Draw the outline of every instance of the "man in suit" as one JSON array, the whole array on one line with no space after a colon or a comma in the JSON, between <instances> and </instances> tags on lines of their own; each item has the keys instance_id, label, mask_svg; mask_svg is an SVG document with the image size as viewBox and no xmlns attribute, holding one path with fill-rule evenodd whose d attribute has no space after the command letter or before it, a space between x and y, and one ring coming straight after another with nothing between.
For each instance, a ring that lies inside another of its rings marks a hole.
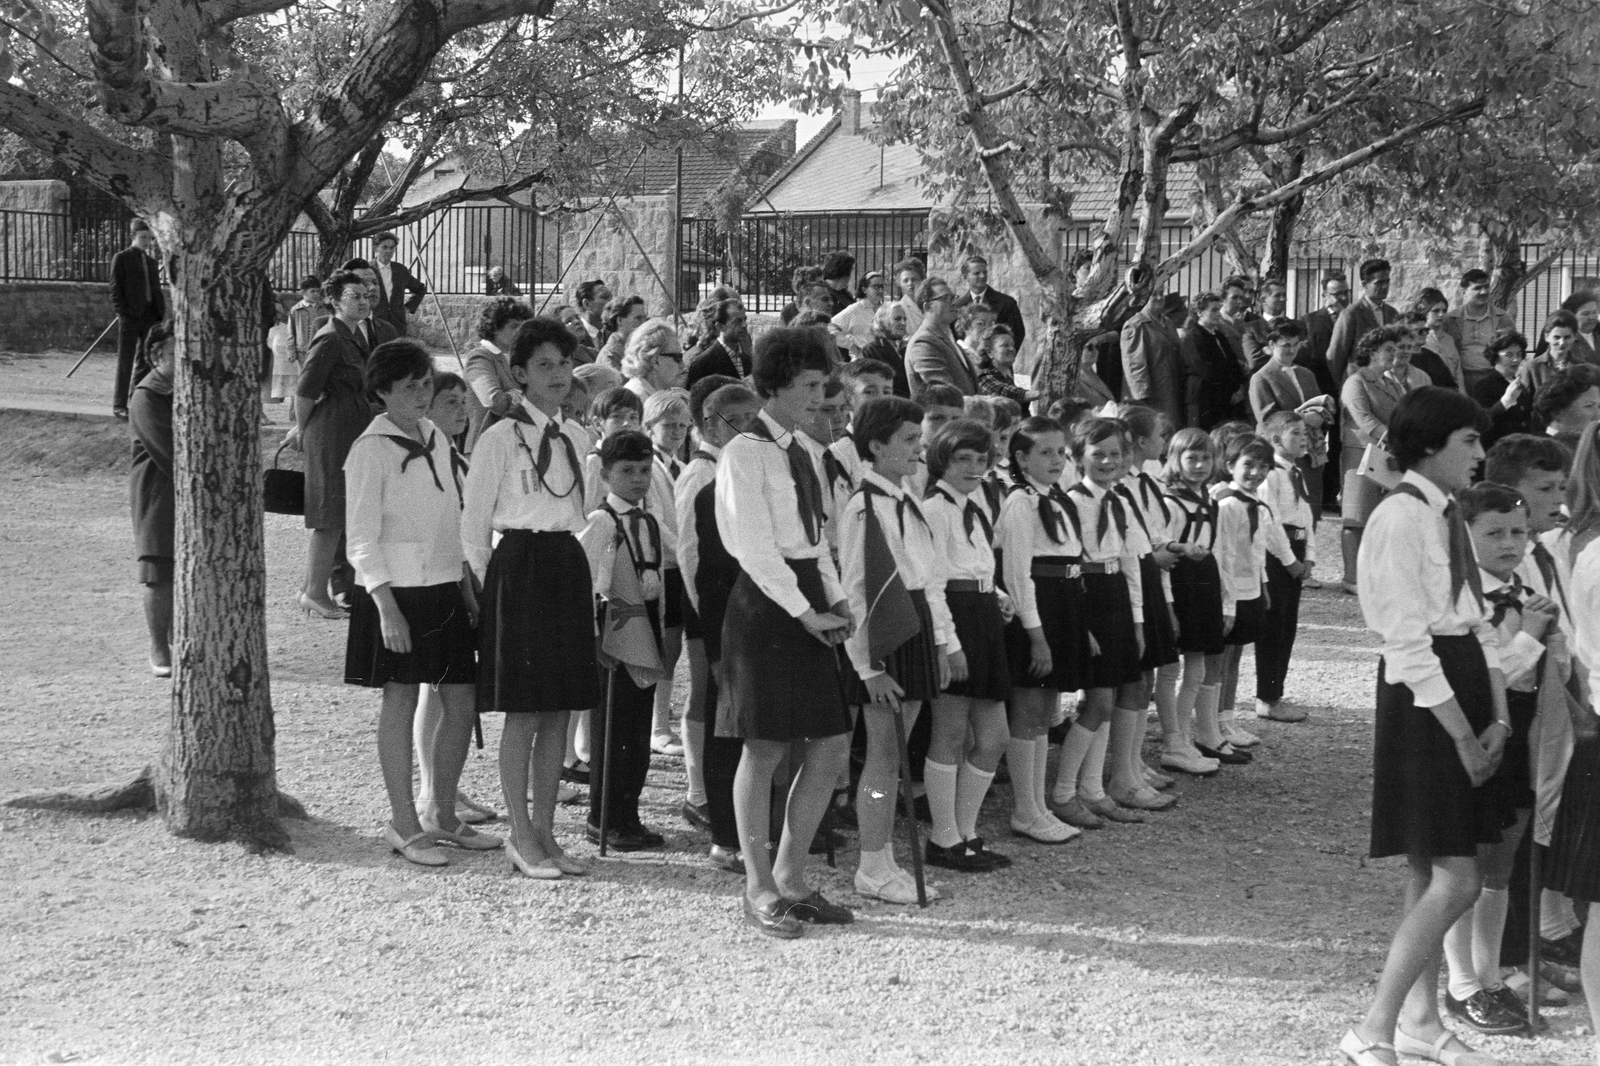
<instances>
[{"instance_id":1,"label":"man in suit","mask_svg":"<svg viewBox=\"0 0 1600 1066\"><path fill-rule=\"evenodd\" d=\"M1166 416L1173 430L1185 426L1184 407L1185 371L1181 356L1181 343L1173 317L1185 314L1185 302L1181 294L1152 295L1147 304L1124 325L1119 338L1122 372L1121 396L1124 400L1151 408Z\"/></svg>"},{"instance_id":2,"label":"man in suit","mask_svg":"<svg viewBox=\"0 0 1600 1066\"><path fill-rule=\"evenodd\" d=\"M120 420L127 421L130 388L149 370L145 351L147 334L165 318L165 305L155 253L156 239L148 224L141 219L135 219L130 226L131 237L130 246L115 255L111 265L111 298L118 321L118 359L114 384L113 413Z\"/></svg>"},{"instance_id":3,"label":"man in suit","mask_svg":"<svg viewBox=\"0 0 1600 1066\"><path fill-rule=\"evenodd\" d=\"M989 307L995 312L998 324L1007 326L1012 332L1018 354L1022 352L1026 331L1024 321L1016 301L1013 297L988 287L989 263L983 256L969 255L963 262L961 268L962 277L968 290L955 301L956 310L974 301Z\"/></svg>"},{"instance_id":4,"label":"man in suit","mask_svg":"<svg viewBox=\"0 0 1600 1066\"><path fill-rule=\"evenodd\" d=\"M1246 323L1243 330L1243 352L1253 373L1260 370L1272 358L1266 348L1268 336L1277 326L1289 320L1285 313L1287 305L1287 288L1283 282L1275 279L1270 279L1262 283L1259 292L1260 315Z\"/></svg>"},{"instance_id":5,"label":"man in suit","mask_svg":"<svg viewBox=\"0 0 1600 1066\"><path fill-rule=\"evenodd\" d=\"M1251 376L1251 369L1245 348L1245 334L1257 317L1252 310L1255 299L1255 287L1252 279L1244 275L1234 275L1225 279L1222 291L1223 301L1218 331L1226 337L1240 363L1241 372L1246 380Z\"/></svg>"},{"instance_id":6,"label":"man in suit","mask_svg":"<svg viewBox=\"0 0 1600 1066\"><path fill-rule=\"evenodd\" d=\"M378 292L373 311L374 317L393 326L398 336L403 337L407 334L407 313L416 313L428 289L404 265L393 261L398 245L398 238L393 232L382 232L375 237L373 270L377 280Z\"/></svg>"},{"instance_id":7,"label":"man in suit","mask_svg":"<svg viewBox=\"0 0 1600 1066\"><path fill-rule=\"evenodd\" d=\"M1343 271L1333 270L1325 273L1322 278L1322 290L1323 306L1306 314L1302 320L1307 332L1307 343L1296 360L1296 364L1311 370L1321 390L1337 398L1336 386L1327 361L1328 350L1336 320L1350 302L1351 294L1349 282Z\"/></svg>"},{"instance_id":8,"label":"man in suit","mask_svg":"<svg viewBox=\"0 0 1600 1066\"><path fill-rule=\"evenodd\" d=\"M948 284L938 277L930 277L917 288L916 300L923 317L922 324L907 344L905 361L908 383L912 395L918 395L924 384L939 383L955 386L965 397L977 394L976 375L955 340L952 329L957 313L956 299Z\"/></svg>"},{"instance_id":9,"label":"man in suit","mask_svg":"<svg viewBox=\"0 0 1600 1066\"><path fill-rule=\"evenodd\" d=\"M1359 272L1362 292L1340 315L1335 324L1328 348L1328 365L1335 385L1342 387L1356 344L1360 337L1372 330L1399 321L1399 312L1386 302L1391 276L1391 268L1387 259L1373 258L1362 262Z\"/></svg>"},{"instance_id":10,"label":"man in suit","mask_svg":"<svg viewBox=\"0 0 1600 1066\"><path fill-rule=\"evenodd\" d=\"M605 282L598 278L580 283L574 291L574 300L588 338L585 343L597 353L603 342L602 330L604 309L612 298L612 294Z\"/></svg>"}]
</instances>

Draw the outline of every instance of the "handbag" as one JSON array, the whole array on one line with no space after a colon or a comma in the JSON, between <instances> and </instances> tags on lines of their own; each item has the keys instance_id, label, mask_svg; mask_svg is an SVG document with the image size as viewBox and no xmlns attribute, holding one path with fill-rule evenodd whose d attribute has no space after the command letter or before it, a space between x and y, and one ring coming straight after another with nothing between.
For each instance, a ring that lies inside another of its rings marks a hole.
<instances>
[{"instance_id":1,"label":"handbag","mask_svg":"<svg viewBox=\"0 0 1600 1066\"><path fill-rule=\"evenodd\" d=\"M1403 474L1398 467L1393 456L1383 444L1373 443L1366 446L1357 472L1373 481L1386 490L1391 490L1402 481Z\"/></svg>"},{"instance_id":2,"label":"handbag","mask_svg":"<svg viewBox=\"0 0 1600 1066\"><path fill-rule=\"evenodd\" d=\"M263 490L263 500L264 510L269 513L304 516L305 512L305 475L302 471L277 469L279 458L287 442L287 438L274 454L272 467L264 471Z\"/></svg>"}]
</instances>

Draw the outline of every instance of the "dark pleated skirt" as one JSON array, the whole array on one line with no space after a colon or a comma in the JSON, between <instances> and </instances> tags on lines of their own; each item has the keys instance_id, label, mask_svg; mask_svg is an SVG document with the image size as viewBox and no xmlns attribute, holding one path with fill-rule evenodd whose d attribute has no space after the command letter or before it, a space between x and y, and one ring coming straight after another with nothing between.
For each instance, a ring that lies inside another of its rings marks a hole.
<instances>
[{"instance_id":1,"label":"dark pleated skirt","mask_svg":"<svg viewBox=\"0 0 1600 1066\"><path fill-rule=\"evenodd\" d=\"M1562 893L1573 899L1595 903L1600 902L1600 736L1579 741L1576 745L1569 765L1548 851L1545 888Z\"/></svg>"},{"instance_id":2,"label":"dark pleated skirt","mask_svg":"<svg viewBox=\"0 0 1600 1066\"><path fill-rule=\"evenodd\" d=\"M509 529L497 545L486 573L480 624L477 705L479 712L537 713L592 709L601 699L595 641L593 588L587 558L572 534Z\"/></svg>"},{"instance_id":3,"label":"dark pleated skirt","mask_svg":"<svg viewBox=\"0 0 1600 1066\"><path fill-rule=\"evenodd\" d=\"M1020 619L1014 617L1005 630L1007 666L1013 688L1041 688L1061 692L1074 692L1086 687L1085 672L1090 658L1085 609L1084 582L1078 578L1044 577L1035 576L1033 580L1041 626L1052 656L1052 672L1044 677L1034 677L1029 671L1031 656L1030 641Z\"/></svg>"},{"instance_id":4,"label":"dark pleated skirt","mask_svg":"<svg viewBox=\"0 0 1600 1066\"><path fill-rule=\"evenodd\" d=\"M1228 630L1224 638L1224 643L1229 646L1243 646L1253 644L1260 638L1264 613L1262 605L1262 600L1259 596L1248 600L1236 601L1235 606L1236 613L1233 627Z\"/></svg>"},{"instance_id":5,"label":"dark pleated skirt","mask_svg":"<svg viewBox=\"0 0 1600 1066\"><path fill-rule=\"evenodd\" d=\"M412 650L401 655L385 648L377 603L361 584L351 590L351 607L345 659L345 683L367 687L381 687L387 684L474 684L477 675L476 638L459 586L453 583L419 587L390 587L409 628Z\"/></svg>"},{"instance_id":6,"label":"dark pleated skirt","mask_svg":"<svg viewBox=\"0 0 1600 1066\"><path fill-rule=\"evenodd\" d=\"M1498 843L1506 812L1496 807L1487 791L1472 786L1451 739L1429 708L1416 706L1409 686L1386 681L1386 664L1380 661L1376 699L1373 785L1370 850L1373 858L1413 854L1425 857L1476 856L1478 845ZM1493 718L1489 671L1478 640L1471 635L1433 637L1432 647L1473 732L1480 733Z\"/></svg>"},{"instance_id":7,"label":"dark pleated skirt","mask_svg":"<svg viewBox=\"0 0 1600 1066\"><path fill-rule=\"evenodd\" d=\"M1145 652L1140 663L1145 671L1151 671L1178 661L1180 656L1166 594L1161 578L1162 570L1151 556L1145 555L1140 561L1144 615Z\"/></svg>"},{"instance_id":8,"label":"dark pleated skirt","mask_svg":"<svg viewBox=\"0 0 1600 1066\"><path fill-rule=\"evenodd\" d=\"M918 589L909 591L920 625L920 631L886 657L884 663L885 672L898 683L903 691L902 699L908 701L930 701L938 694L937 647L934 640L934 624L924 591ZM846 683L846 699L852 705L867 706L873 703L863 682L853 673Z\"/></svg>"},{"instance_id":9,"label":"dark pleated skirt","mask_svg":"<svg viewBox=\"0 0 1600 1066\"><path fill-rule=\"evenodd\" d=\"M844 734L851 729L835 650L810 635L797 620L764 595L748 575L741 573L731 592L722 625L721 652L726 686L719 700L716 732L720 736L785 742ZM787 560L809 604L820 613L829 610L816 560Z\"/></svg>"},{"instance_id":10,"label":"dark pleated skirt","mask_svg":"<svg viewBox=\"0 0 1600 1066\"><path fill-rule=\"evenodd\" d=\"M1087 574L1083 576L1086 628L1098 644L1099 654L1090 656L1081 688L1113 688L1141 680L1143 670L1135 632L1131 601L1125 575L1119 574Z\"/></svg>"},{"instance_id":11,"label":"dark pleated skirt","mask_svg":"<svg viewBox=\"0 0 1600 1066\"><path fill-rule=\"evenodd\" d=\"M998 596L994 593L968 592L946 592L946 600L967 665L968 677L966 681L950 683L946 691L948 695L979 700L1005 701L1010 698L1012 688L1005 623L1000 612Z\"/></svg>"},{"instance_id":12,"label":"dark pleated skirt","mask_svg":"<svg viewBox=\"0 0 1600 1066\"><path fill-rule=\"evenodd\" d=\"M1535 801L1530 754L1530 732L1538 710L1538 693L1507 690L1506 694L1513 732L1506 740L1501 761L1496 773L1482 788L1500 810L1532 809Z\"/></svg>"},{"instance_id":13,"label":"dark pleated skirt","mask_svg":"<svg viewBox=\"0 0 1600 1066\"><path fill-rule=\"evenodd\" d=\"M1214 554L1197 561L1180 557L1172 572L1173 606L1178 624L1175 642L1180 653L1218 655L1225 651L1222 608L1222 595L1219 569Z\"/></svg>"},{"instance_id":14,"label":"dark pleated skirt","mask_svg":"<svg viewBox=\"0 0 1600 1066\"><path fill-rule=\"evenodd\" d=\"M664 568L662 577L661 618L661 626L665 629L683 627L687 605L682 571L677 567Z\"/></svg>"}]
</instances>

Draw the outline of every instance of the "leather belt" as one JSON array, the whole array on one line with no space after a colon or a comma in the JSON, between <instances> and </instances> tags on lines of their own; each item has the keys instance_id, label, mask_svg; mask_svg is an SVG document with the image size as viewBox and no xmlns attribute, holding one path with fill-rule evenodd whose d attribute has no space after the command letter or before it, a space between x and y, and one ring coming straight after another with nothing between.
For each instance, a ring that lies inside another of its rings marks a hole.
<instances>
[{"instance_id":1,"label":"leather belt","mask_svg":"<svg viewBox=\"0 0 1600 1066\"><path fill-rule=\"evenodd\" d=\"M994 585L992 580L965 579L949 579L945 585L945 593L969 593L988 594L994 592Z\"/></svg>"},{"instance_id":2,"label":"leather belt","mask_svg":"<svg viewBox=\"0 0 1600 1066\"><path fill-rule=\"evenodd\" d=\"M1120 560L1111 560L1098 563L1086 562L1081 565L1081 573L1086 574L1116 575L1121 572Z\"/></svg>"}]
</instances>

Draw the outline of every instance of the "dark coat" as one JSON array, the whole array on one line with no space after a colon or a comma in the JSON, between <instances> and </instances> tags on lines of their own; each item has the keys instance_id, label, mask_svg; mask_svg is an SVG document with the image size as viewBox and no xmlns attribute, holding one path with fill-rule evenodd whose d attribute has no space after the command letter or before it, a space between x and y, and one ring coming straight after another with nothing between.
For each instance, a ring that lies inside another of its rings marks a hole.
<instances>
[{"instance_id":1,"label":"dark coat","mask_svg":"<svg viewBox=\"0 0 1600 1066\"><path fill-rule=\"evenodd\" d=\"M989 287L983 292L983 303L995 311L997 323L1008 327L1013 335L1017 351L1020 353L1026 334L1025 323L1016 300L1009 295ZM955 302L955 308L964 307L972 302L972 296L970 292L958 296Z\"/></svg>"},{"instance_id":2,"label":"dark coat","mask_svg":"<svg viewBox=\"0 0 1600 1066\"><path fill-rule=\"evenodd\" d=\"M1245 406L1233 398L1246 383L1238 354L1223 331L1211 332L1197 325L1183 333L1184 362L1188 378L1188 400L1193 416L1191 424L1208 431L1224 421L1248 417Z\"/></svg>"},{"instance_id":3,"label":"dark coat","mask_svg":"<svg viewBox=\"0 0 1600 1066\"><path fill-rule=\"evenodd\" d=\"M168 373L158 369L145 376L135 388L129 400L128 413L131 436L130 498L136 558L174 558L173 383Z\"/></svg>"},{"instance_id":4,"label":"dark coat","mask_svg":"<svg viewBox=\"0 0 1600 1066\"><path fill-rule=\"evenodd\" d=\"M1308 334L1308 343L1296 357L1296 364L1311 370L1322 393L1337 397L1338 390L1328 364L1328 351L1335 323L1335 315L1325 308L1309 312L1302 320Z\"/></svg>"},{"instance_id":5,"label":"dark coat","mask_svg":"<svg viewBox=\"0 0 1600 1066\"><path fill-rule=\"evenodd\" d=\"M904 342L892 338L879 336L862 349L861 358L877 360L891 367L894 373L893 395L910 399L910 388L906 373L904 354Z\"/></svg>"},{"instance_id":6,"label":"dark coat","mask_svg":"<svg viewBox=\"0 0 1600 1066\"><path fill-rule=\"evenodd\" d=\"M1486 446L1512 433L1526 433L1531 431L1533 391L1525 385L1521 396L1516 404L1509 408L1502 405L1501 401L1510 383L1496 372L1479 379L1470 386L1469 393L1488 414L1491 420L1491 430L1485 439Z\"/></svg>"},{"instance_id":7,"label":"dark coat","mask_svg":"<svg viewBox=\"0 0 1600 1066\"><path fill-rule=\"evenodd\" d=\"M708 376L722 375L741 380L747 376L746 371L730 353L719 337L712 337L690 358L685 387L692 389L696 383Z\"/></svg>"},{"instance_id":8,"label":"dark coat","mask_svg":"<svg viewBox=\"0 0 1600 1066\"><path fill-rule=\"evenodd\" d=\"M401 262L394 261L389 265L392 273L393 291L385 290L381 273L374 264L374 272L378 274L380 296L372 311L374 317L391 325L400 337L406 336L407 314L416 312L428 290Z\"/></svg>"},{"instance_id":9,"label":"dark coat","mask_svg":"<svg viewBox=\"0 0 1600 1066\"><path fill-rule=\"evenodd\" d=\"M1376 308L1367 302L1364 295L1353 300L1337 319L1329 345L1327 357L1330 370L1334 380L1342 384L1347 375L1354 372L1353 356L1356 345L1361 337L1372 330L1399 321L1399 312L1387 302Z\"/></svg>"},{"instance_id":10,"label":"dark coat","mask_svg":"<svg viewBox=\"0 0 1600 1066\"><path fill-rule=\"evenodd\" d=\"M162 292L157 261L137 248L128 248L117 253L111 263L111 296L115 313L122 317L153 324L164 319L166 315L165 299Z\"/></svg>"},{"instance_id":11,"label":"dark coat","mask_svg":"<svg viewBox=\"0 0 1600 1066\"><path fill-rule=\"evenodd\" d=\"M1184 386L1185 370L1181 355L1181 343L1177 332L1159 312L1140 311L1127 322L1121 331L1119 344L1122 372L1122 398L1156 410L1165 415L1174 429L1185 426Z\"/></svg>"}]
</instances>

